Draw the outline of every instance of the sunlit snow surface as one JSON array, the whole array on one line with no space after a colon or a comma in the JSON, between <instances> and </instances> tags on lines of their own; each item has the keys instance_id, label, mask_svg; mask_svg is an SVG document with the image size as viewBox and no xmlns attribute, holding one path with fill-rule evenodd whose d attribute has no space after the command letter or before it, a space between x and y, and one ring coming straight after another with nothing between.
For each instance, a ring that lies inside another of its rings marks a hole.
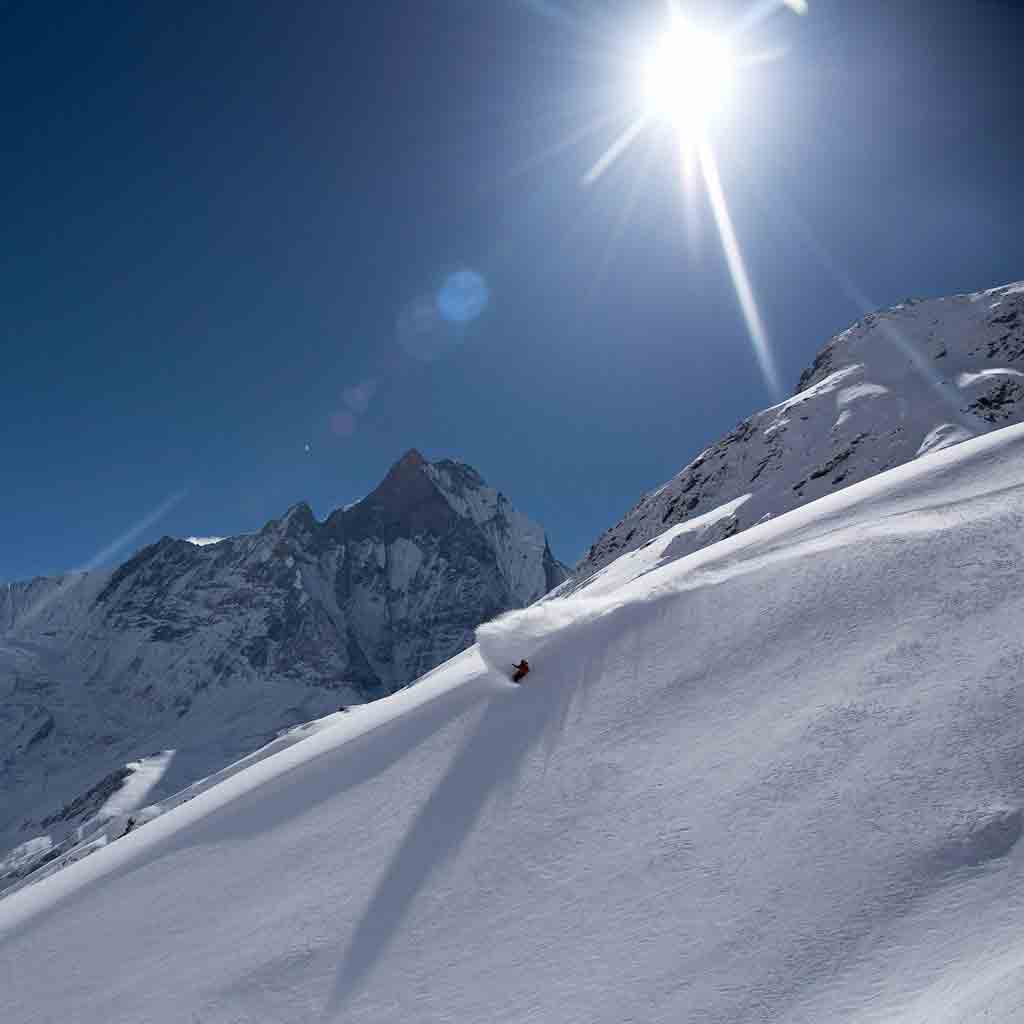
<instances>
[{"instance_id":1,"label":"sunlit snow surface","mask_svg":"<svg viewBox=\"0 0 1024 1024\"><path fill-rule=\"evenodd\" d=\"M394 697L335 715L83 860L0 901L0 1015L4 1022L459 1022L935 1022L1014 1021L1024 1015L1024 893L1022 695L1024 691L1024 427L1009 427L919 459L681 558L672 530L616 565L578 595L513 613L480 630L481 644ZM498 673L523 656L534 668L520 688Z\"/></svg>"}]
</instances>

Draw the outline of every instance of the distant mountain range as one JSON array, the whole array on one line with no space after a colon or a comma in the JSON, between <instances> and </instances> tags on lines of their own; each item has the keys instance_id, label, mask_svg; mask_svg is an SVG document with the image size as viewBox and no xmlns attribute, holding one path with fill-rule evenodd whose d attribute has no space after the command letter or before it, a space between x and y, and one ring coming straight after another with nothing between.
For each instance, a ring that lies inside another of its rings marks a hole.
<instances>
[{"instance_id":1,"label":"distant mountain range","mask_svg":"<svg viewBox=\"0 0 1024 1024\"><path fill-rule=\"evenodd\" d=\"M286 728L348 703L368 701L394 691L467 647L478 624L506 610L526 606L566 579L569 571L552 556L543 531L464 463L448 460L429 462L412 450L396 463L373 494L319 522L303 502L257 532L202 546L165 536L115 569L0 586L0 853L42 833L55 841L98 813L134 772L124 764L168 748L175 756L157 758L162 772L149 797L176 790L255 748Z\"/></svg>"}]
</instances>

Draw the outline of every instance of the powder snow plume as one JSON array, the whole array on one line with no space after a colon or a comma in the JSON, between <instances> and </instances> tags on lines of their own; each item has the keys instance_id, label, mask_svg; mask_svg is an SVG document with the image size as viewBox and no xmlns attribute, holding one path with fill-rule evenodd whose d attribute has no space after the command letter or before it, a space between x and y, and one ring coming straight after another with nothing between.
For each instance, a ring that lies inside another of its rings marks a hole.
<instances>
[{"instance_id":1,"label":"powder snow plume","mask_svg":"<svg viewBox=\"0 0 1024 1024\"><path fill-rule=\"evenodd\" d=\"M572 648L574 638L587 631L603 632L603 623L626 604L621 600L608 597L595 599L574 598L542 602L523 609L510 611L478 627L476 637L482 659L489 669L507 678L521 659L528 659L532 671L559 661L558 651L568 645Z\"/></svg>"}]
</instances>

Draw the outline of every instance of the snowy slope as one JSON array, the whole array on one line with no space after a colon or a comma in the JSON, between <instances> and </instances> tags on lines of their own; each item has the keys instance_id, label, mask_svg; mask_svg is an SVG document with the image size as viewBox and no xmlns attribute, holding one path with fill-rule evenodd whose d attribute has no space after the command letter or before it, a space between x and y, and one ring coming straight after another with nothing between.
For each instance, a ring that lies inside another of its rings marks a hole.
<instances>
[{"instance_id":1,"label":"snowy slope","mask_svg":"<svg viewBox=\"0 0 1024 1024\"><path fill-rule=\"evenodd\" d=\"M691 551L822 496L934 450L1024 419L1024 282L977 293L934 300L912 300L868 316L829 342L802 376L796 396L749 418L718 442L701 453L675 477L641 500L620 522L599 538L577 568L577 587L618 556L641 546L668 528L749 496L712 526L689 533L685 541Z\"/></svg>"},{"instance_id":2,"label":"snowy slope","mask_svg":"<svg viewBox=\"0 0 1024 1024\"><path fill-rule=\"evenodd\" d=\"M38 861L107 833L124 816L102 819L112 794L125 785L134 794L152 764L164 764L153 797L160 799L252 751L285 728L349 704L392 692L471 644L476 625L502 611L524 606L564 579L567 572L550 554L542 528L517 511L471 467L448 460L432 463L410 450L369 496L320 522L303 502L256 532L201 546L167 537L139 552L115 570L0 586L0 890Z\"/></svg>"},{"instance_id":3,"label":"snowy slope","mask_svg":"<svg viewBox=\"0 0 1024 1024\"><path fill-rule=\"evenodd\" d=\"M1024 904L1023 591L1024 427L1011 427L913 461L684 557L668 534L607 571L586 593L511 613L480 630L480 644L401 693L320 723L309 737L257 762L51 877L0 900L0 1016L13 1024L48 1021L215 1024L292 1021L613 1024L644 1022L1006 1022L1024 1016ZM525 686L513 687L500 672L524 654L535 666Z\"/></svg>"}]
</instances>

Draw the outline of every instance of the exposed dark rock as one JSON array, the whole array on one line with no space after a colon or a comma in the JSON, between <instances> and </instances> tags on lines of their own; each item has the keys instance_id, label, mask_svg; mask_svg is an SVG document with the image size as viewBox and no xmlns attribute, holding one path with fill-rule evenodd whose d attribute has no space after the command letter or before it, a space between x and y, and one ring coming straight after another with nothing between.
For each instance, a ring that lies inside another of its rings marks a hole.
<instances>
[{"instance_id":1,"label":"exposed dark rock","mask_svg":"<svg viewBox=\"0 0 1024 1024\"><path fill-rule=\"evenodd\" d=\"M832 345L828 345L818 353L810 367L802 371L794 394L798 394L818 381L828 376L832 371L833 357L834 353Z\"/></svg>"},{"instance_id":2,"label":"exposed dark rock","mask_svg":"<svg viewBox=\"0 0 1024 1024\"><path fill-rule=\"evenodd\" d=\"M24 749L30 748L46 739L53 731L55 727L55 721L51 714L46 714L43 722L29 738Z\"/></svg>"},{"instance_id":3,"label":"exposed dark rock","mask_svg":"<svg viewBox=\"0 0 1024 1024\"><path fill-rule=\"evenodd\" d=\"M809 475L810 479L818 479L834 471L837 467L850 458L858 444L865 439L868 435L863 433L853 439L850 446L837 453L824 464L811 472Z\"/></svg>"},{"instance_id":4,"label":"exposed dark rock","mask_svg":"<svg viewBox=\"0 0 1024 1024\"><path fill-rule=\"evenodd\" d=\"M1014 407L1024 396L1024 389L1017 379L1003 380L993 387L985 394L976 399L969 407L970 411L991 423L996 423L1010 418L1014 413Z\"/></svg>"},{"instance_id":5,"label":"exposed dark rock","mask_svg":"<svg viewBox=\"0 0 1024 1024\"><path fill-rule=\"evenodd\" d=\"M344 531L350 541L372 539L388 544L401 537L410 539L425 533L441 535L451 531L458 517L426 473L421 471L425 461L418 451L411 450L393 466L381 484L368 496L344 513Z\"/></svg>"}]
</instances>

